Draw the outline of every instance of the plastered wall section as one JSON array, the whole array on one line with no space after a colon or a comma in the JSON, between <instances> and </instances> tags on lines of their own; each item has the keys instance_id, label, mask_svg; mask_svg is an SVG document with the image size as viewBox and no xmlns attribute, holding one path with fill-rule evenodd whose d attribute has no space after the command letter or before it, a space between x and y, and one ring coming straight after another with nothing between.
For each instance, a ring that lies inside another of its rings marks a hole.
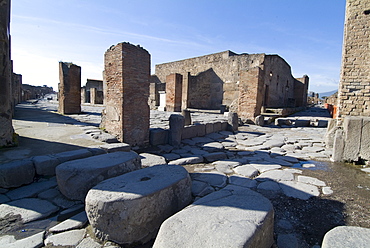
<instances>
[{"instance_id":1,"label":"plastered wall section","mask_svg":"<svg viewBox=\"0 0 370 248\"><path fill-rule=\"evenodd\" d=\"M116 135L119 140L133 146L149 144L149 124L150 112L148 103L149 91L150 63L150 54L144 49L138 46L133 45L129 43L120 43L108 49L105 54L105 62L104 79L106 82L106 94L105 101L106 107L102 122L102 126L110 133Z\"/></svg>"},{"instance_id":2,"label":"plastered wall section","mask_svg":"<svg viewBox=\"0 0 370 248\"><path fill-rule=\"evenodd\" d=\"M346 11L344 33L344 38L342 56L342 65L338 98L339 114L340 117L351 116L370 116L370 31L370 1L366 0L346 0Z\"/></svg>"}]
</instances>

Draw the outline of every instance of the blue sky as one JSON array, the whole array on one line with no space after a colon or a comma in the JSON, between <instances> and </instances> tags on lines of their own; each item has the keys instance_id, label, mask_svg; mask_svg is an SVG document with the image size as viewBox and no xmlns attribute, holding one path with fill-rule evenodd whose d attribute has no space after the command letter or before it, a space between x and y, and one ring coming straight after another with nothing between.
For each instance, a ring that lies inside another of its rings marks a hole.
<instances>
[{"instance_id":1,"label":"blue sky","mask_svg":"<svg viewBox=\"0 0 370 248\"><path fill-rule=\"evenodd\" d=\"M255 53L278 54L291 65L293 76L300 77L306 74L310 77L310 90L317 92L324 92L338 89L341 60L345 7L345 0L164 0L65 0L61 1L39 0L12 0L11 34L12 38L12 56L15 72L23 75L23 83L35 85L51 85L56 91L59 79L58 68L58 61L72 62L82 67L82 86L86 83L86 78L101 79L104 66L104 53L110 46L125 41L143 46L151 55L152 75L156 64L168 62L229 50L238 53Z\"/></svg>"}]
</instances>

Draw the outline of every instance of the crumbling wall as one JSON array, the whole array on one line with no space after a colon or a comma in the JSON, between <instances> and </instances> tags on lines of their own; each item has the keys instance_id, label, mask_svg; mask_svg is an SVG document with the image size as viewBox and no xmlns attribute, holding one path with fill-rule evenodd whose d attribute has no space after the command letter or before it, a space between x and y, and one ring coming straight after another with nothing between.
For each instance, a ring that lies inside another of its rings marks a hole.
<instances>
[{"instance_id":1,"label":"crumbling wall","mask_svg":"<svg viewBox=\"0 0 370 248\"><path fill-rule=\"evenodd\" d=\"M10 146L14 144L13 136L14 132L12 125L12 104L13 100L11 82L12 68L10 54L10 0L5 0L0 2L0 71L0 148L3 147Z\"/></svg>"},{"instance_id":2,"label":"crumbling wall","mask_svg":"<svg viewBox=\"0 0 370 248\"><path fill-rule=\"evenodd\" d=\"M342 65L339 89L339 100L338 104L339 108L339 116L370 116L370 51L369 47L370 39L370 1L366 0L346 0L346 13L344 31L344 41L342 55Z\"/></svg>"}]
</instances>

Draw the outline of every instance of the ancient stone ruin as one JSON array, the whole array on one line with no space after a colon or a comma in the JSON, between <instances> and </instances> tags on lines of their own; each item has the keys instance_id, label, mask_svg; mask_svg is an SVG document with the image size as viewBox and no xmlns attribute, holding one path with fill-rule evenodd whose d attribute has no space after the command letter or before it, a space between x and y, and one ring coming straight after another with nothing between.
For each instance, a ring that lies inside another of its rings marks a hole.
<instances>
[{"instance_id":1,"label":"ancient stone ruin","mask_svg":"<svg viewBox=\"0 0 370 248\"><path fill-rule=\"evenodd\" d=\"M105 103L106 107L103 116L101 126L110 133L116 135L119 140L134 146L139 145L141 146L149 143L149 122L150 112L148 104L149 90L150 64L150 55L146 50L141 47L126 43L120 43L115 46L110 47L105 54L105 59L104 78L106 82L106 88Z\"/></svg>"},{"instance_id":2,"label":"ancient stone ruin","mask_svg":"<svg viewBox=\"0 0 370 248\"><path fill-rule=\"evenodd\" d=\"M60 79L58 95L59 101L59 105L58 112L64 114L77 114L81 113L81 67L78 66L72 63L59 62L59 79Z\"/></svg>"},{"instance_id":3,"label":"ancient stone ruin","mask_svg":"<svg viewBox=\"0 0 370 248\"><path fill-rule=\"evenodd\" d=\"M334 149L332 160L336 161L370 161L370 82L369 65L370 49L368 45L370 41L370 37L364 29L370 27L370 1L347 0L346 5L346 14L344 34L344 40L342 56L342 65L339 89L338 94L338 119L332 121L327 136L329 147L333 143Z\"/></svg>"},{"instance_id":4,"label":"ancient stone ruin","mask_svg":"<svg viewBox=\"0 0 370 248\"><path fill-rule=\"evenodd\" d=\"M238 113L239 117L252 120L268 108L293 108L305 107L307 101L308 77L294 78L291 74L291 68L285 60L277 55L255 54L237 54L231 51L222 52L184 60L156 65L155 74L151 79L151 92L150 101L151 107L160 106L159 97L159 91L164 89L161 85L166 84L166 103L167 111L173 111L176 104L176 111L180 111L179 103L181 102L181 109L191 109L228 110Z\"/></svg>"},{"instance_id":5,"label":"ancient stone ruin","mask_svg":"<svg viewBox=\"0 0 370 248\"><path fill-rule=\"evenodd\" d=\"M98 104L103 104L104 99L103 88L103 80L87 79L86 85L81 88L81 104L85 103Z\"/></svg>"}]
</instances>

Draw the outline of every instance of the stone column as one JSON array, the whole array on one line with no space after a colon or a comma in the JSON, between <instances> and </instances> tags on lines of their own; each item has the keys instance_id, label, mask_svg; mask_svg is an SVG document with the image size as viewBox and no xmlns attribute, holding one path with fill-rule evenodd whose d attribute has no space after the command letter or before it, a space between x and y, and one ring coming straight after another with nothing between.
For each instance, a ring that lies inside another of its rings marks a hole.
<instances>
[{"instance_id":1,"label":"stone column","mask_svg":"<svg viewBox=\"0 0 370 248\"><path fill-rule=\"evenodd\" d=\"M129 43L120 43L115 46L110 47L105 54L105 74L104 79L106 82L106 91L105 100L106 108L103 114L102 122L101 126L114 135L122 142L128 143L132 146L149 144L149 128L150 112L148 103L149 91L150 65L150 53L141 47L133 45Z\"/></svg>"},{"instance_id":2,"label":"stone column","mask_svg":"<svg viewBox=\"0 0 370 248\"><path fill-rule=\"evenodd\" d=\"M169 74L166 78L166 111L175 112L181 112L182 102L182 75L177 73Z\"/></svg>"},{"instance_id":3,"label":"stone column","mask_svg":"<svg viewBox=\"0 0 370 248\"><path fill-rule=\"evenodd\" d=\"M58 112L64 114L77 114L81 113L81 67L78 66L71 63L59 62L59 78L60 82L58 86L59 104Z\"/></svg>"},{"instance_id":4,"label":"stone column","mask_svg":"<svg viewBox=\"0 0 370 248\"><path fill-rule=\"evenodd\" d=\"M97 88L90 88L90 104L97 104Z\"/></svg>"},{"instance_id":5,"label":"stone column","mask_svg":"<svg viewBox=\"0 0 370 248\"><path fill-rule=\"evenodd\" d=\"M9 27L10 19L10 0L5 0L0 3L0 70L0 148L14 145L13 135L14 131L12 125L12 102L11 79L12 70L10 56L10 31Z\"/></svg>"},{"instance_id":6,"label":"stone column","mask_svg":"<svg viewBox=\"0 0 370 248\"><path fill-rule=\"evenodd\" d=\"M182 109L187 109L189 104L188 102L189 94L189 83L191 79L191 75L189 71L183 78L182 91Z\"/></svg>"},{"instance_id":7,"label":"stone column","mask_svg":"<svg viewBox=\"0 0 370 248\"><path fill-rule=\"evenodd\" d=\"M85 86L81 88L81 103L86 103L86 87Z\"/></svg>"}]
</instances>

